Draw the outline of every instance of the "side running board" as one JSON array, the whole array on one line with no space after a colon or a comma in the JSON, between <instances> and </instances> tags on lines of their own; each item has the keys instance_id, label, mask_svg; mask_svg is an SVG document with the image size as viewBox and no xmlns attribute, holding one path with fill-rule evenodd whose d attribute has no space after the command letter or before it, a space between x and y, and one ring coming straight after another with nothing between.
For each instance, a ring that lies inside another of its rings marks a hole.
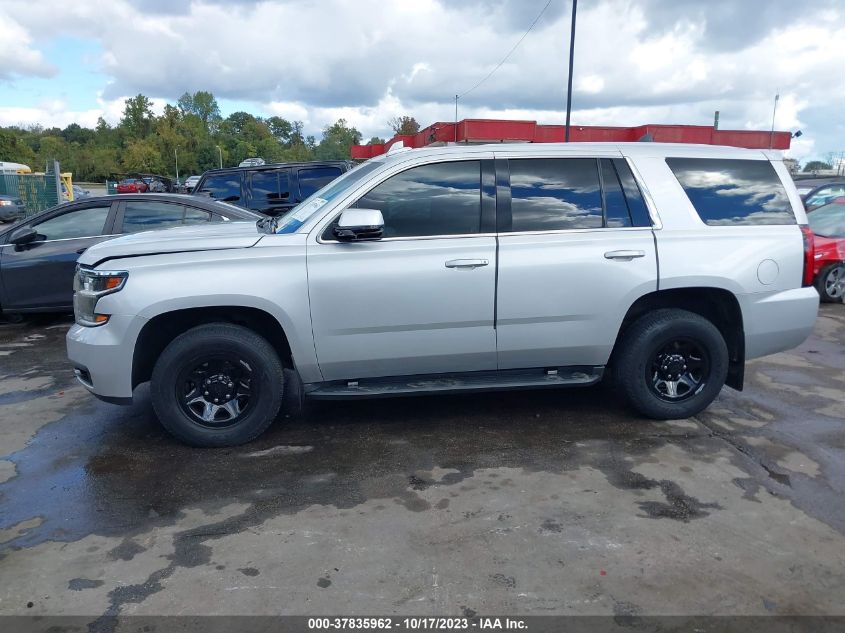
<instances>
[{"instance_id":1,"label":"side running board","mask_svg":"<svg viewBox=\"0 0 845 633\"><path fill-rule=\"evenodd\" d=\"M423 375L314 383L305 385L305 395L310 398L321 399L376 398L413 394L431 394L473 392L487 390L505 390L572 387L587 386L597 383L601 380L604 367L579 366L575 367L543 368L524 370L512 370Z\"/></svg>"}]
</instances>

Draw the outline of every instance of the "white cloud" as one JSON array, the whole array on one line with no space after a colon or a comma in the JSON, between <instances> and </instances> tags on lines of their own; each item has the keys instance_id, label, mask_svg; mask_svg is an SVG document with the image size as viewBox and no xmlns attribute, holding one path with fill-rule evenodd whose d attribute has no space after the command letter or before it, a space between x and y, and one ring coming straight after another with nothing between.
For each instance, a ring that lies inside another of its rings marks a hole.
<instances>
[{"instance_id":1,"label":"white cloud","mask_svg":"<svg viewBox=\"0 0 845 633\"><path fill-rule=\"evenodd\" d=\"M17 72L45 72L44 61L32 45L32 33L45 40L64 34L98 40L104 50L98 62L107 78L97 107L83 112L66 112L65 118L90 117L95 109L113 123L121 116L121 95L142 93L173 102L184 90L211 90L218 98L255 103L255 111L303 121L311 134L342 116L368 136L388 134L387 118L410 113L423 125L454 117L453 95L466 90L487 74L518 39L543 4L541 0L416 1L340 0L239 3L193 0L173 4L170 13L151 5L142 11L128 0L4 0L5 24L30 55L30 70L19 64ZM788 2L767 2L751 26L746 0L717 0L708 11L690 0L604 0L579 6L573 122L579 124L712 123L713 111L721 110L721 128L769 129L773 94L780 89L776 128L805 131L792 154L845 148L845 134L831 115L845 99L841 70L845 65L845 14L841 6L822 0L795 13ZM460 101L459 116L533 118L545 123L562 123L565 98L569 14L555 2L509 60L490 79ZM39 107L29 111L0 112L0 121L12 116L62 117L54 107Z\"/></svg>"},{"instance_id":2,"label":"white cloud","mask_svg":"<svg viewBox=\"0 0 845 633\"><path fill-rule=\"evenodd\" d=\"M55 67L45 61L42 54L32 46L32 39L29 32L4 11L0 11L0 83L18 76L29 76L50 77L56 73Z\"/></svg>"}]
</instances>

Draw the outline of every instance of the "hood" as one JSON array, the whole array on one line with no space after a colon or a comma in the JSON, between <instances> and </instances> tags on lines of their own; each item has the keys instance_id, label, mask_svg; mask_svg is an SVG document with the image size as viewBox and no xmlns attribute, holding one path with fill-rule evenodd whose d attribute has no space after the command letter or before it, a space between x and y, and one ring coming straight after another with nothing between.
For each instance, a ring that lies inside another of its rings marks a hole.
<instances>
[{"instance_id":1,"label":"hood","mask_svg":"<svg viewBox=\"0 0 845 633\"><path fill-rule=\"evenodd\" d=\"M181 227L137 233L103 241L87 249L80 257L78 263L85 265L94 265L105 260L143 255L182 252L244 248L252 247L266 234L258 231L254 221L230 221L205 225Z\"/></svg>"}]
</instances>

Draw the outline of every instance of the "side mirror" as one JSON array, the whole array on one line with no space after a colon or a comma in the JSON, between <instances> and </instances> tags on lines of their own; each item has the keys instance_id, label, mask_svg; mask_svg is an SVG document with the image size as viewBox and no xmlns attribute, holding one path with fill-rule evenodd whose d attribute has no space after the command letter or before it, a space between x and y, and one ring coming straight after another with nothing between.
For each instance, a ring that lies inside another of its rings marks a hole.
<instances>
[{"instance_id":1,"label":"side mirror","mask_svg":"<svg viewBox=\"0 0 845 633\"><path fill-rule=\"evenodd\" d=\"M348 242L357 241L378 240L382 238L384 221L381 211L376 209L367 209L349 208L342 212L337 225L334 229L334 235L340 241Z\"/></svg>"},{"instance_id":2,"label":"side mirror","mask_svg":"<svg viewBox=\"0 0 845 633\"><path fill-rule=\"evenodd\" d=\"M22 227L14 231L9 238L9 243L18 246L29 244L36 240L38 233L34 228L30 226Z\"/></svg>"}]
</instances>

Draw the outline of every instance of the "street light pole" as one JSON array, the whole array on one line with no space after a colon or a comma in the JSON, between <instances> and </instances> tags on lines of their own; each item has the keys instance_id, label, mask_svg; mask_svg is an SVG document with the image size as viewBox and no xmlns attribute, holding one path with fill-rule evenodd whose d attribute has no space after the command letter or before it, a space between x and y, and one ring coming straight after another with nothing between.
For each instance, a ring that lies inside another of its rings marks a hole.
<instances>
[{"instance_id":1,"label":"street light pole","mask_svg":"<svg viewBox=\"0 0 845 633\"><path fill-rule=\"evenodd\" d=\"M219 167L222 168L222 151L220 146L219 145L215 146L217 147L219 156Z\"/></svg>"},{"instance_id":2,"label":"street light pole","mask_svg":"<svg viewBox=\"0 0 845 633\"><path fill-rule=\"evenodd\" d=\"M775 96L772 117L771 129L770 134L770 140L769 149L772 149L773 145L773 138L775 123L775 118L779 97L779 90Z\"/></svg>"},{"instance_id":3,"label":"street light pole","mask_svg":"<svg viewBox=\"0 0 845 633\"><path fill-rule=\"evenodd\" d=\"M176 175L176 177L177 187L179 183L178 157L178 148L174 147L175 161Z\"/></svg>"},{"instance_id":4,"label":"street light pole","mask_svg":"<svg viewBox=\"0 0 845 633\"><path fill-rule=\"evenodd\" d=\"M565 141L569 143L570 137L570 120L571 112L572 90L573 76L574 54L575 31L576 25L577 0L572 0L571 32L570 36L569 69L567 95L566 126L565 124Z\"/></svg>"}]
</instances>

